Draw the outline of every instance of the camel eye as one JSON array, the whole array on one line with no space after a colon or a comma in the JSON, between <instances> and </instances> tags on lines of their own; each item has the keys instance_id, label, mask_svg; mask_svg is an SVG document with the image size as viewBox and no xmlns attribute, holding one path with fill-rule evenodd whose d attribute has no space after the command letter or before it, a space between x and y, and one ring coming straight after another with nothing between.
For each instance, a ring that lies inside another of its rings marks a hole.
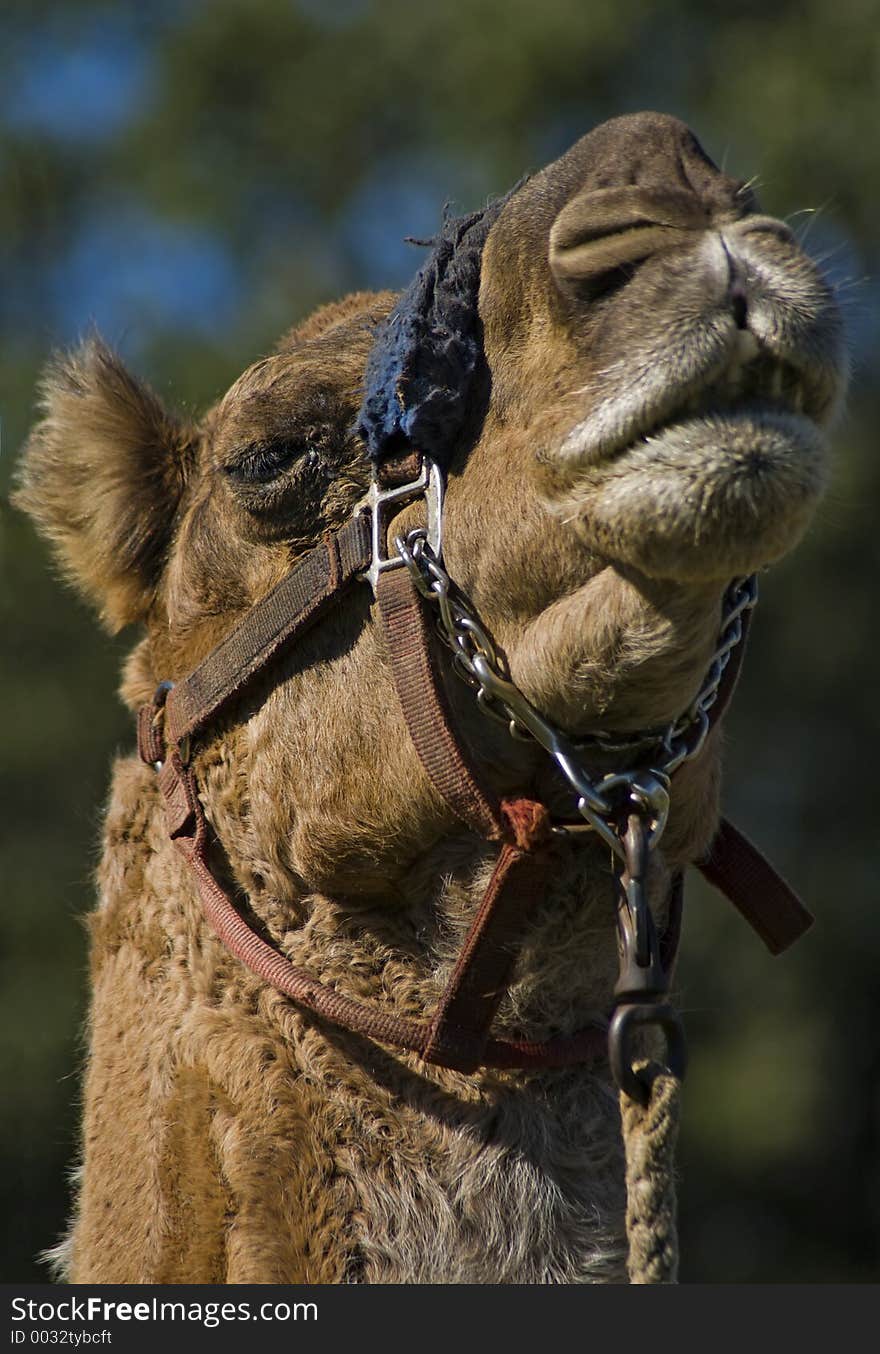
<instances>
[{"instance_id":1,"label":"camel eye","mask_svg":"<svg viewBox=\"0 0 880 1354\"><path fill-rule=\"evenodd\" d=\"M238 483L256 485L267 484L276 479L303 455L309 456L310 451L297 442L287 441L255 444L248 448L233 461L224 467L225 474Z\"/></svg>"},{"instance_id":2,"label":"camel eye","mask_svg":"<svg viewBox=\"0 0 880 1354\"><path fill-rule=\"evenodd\" d=\"M619 290L629 282L635 274L637 267L636 263L623 263L603 270L590 277L584 288L590 300L594 302Z\"/></svg>"}]
</instances>

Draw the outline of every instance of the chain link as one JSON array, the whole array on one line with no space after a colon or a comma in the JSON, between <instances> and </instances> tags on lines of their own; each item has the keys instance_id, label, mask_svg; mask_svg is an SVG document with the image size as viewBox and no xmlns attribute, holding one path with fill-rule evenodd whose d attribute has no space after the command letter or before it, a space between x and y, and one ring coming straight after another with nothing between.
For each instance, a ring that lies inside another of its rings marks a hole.
<instances>
[{"instance_id":1,"label":"chain link","mask_svg":"<svg viewBox=\"0 0 880 1354\"><path fill-rule=\"evenodd\" d=\"M510 680L506 662L464 594L457 587L430 546L423 527L395 539L396 550L408 568L420 593L439 610L439 634L452 652L455 671L474 690L480 711L506 726L512 737L541 745L549 752L578 796L578 810L584 820L583 828L597 831L620 858L622 849L617 825L623 804L628 802L646 817L652 847L664 829L669 801L669 779L677 768L700 753L710 728L709 711L716 702L725 669L743 634L743 615L757 603L757 581L754 575L733 580L724 595L721 626L710 666L698 694L681 716L664 729L619 736L601 730L574 741L544 718ZM591 779L581 760L591 752L645 753L642 768ZM567 824L563 831L578 830Z\"/></svg>"}]
</instances>

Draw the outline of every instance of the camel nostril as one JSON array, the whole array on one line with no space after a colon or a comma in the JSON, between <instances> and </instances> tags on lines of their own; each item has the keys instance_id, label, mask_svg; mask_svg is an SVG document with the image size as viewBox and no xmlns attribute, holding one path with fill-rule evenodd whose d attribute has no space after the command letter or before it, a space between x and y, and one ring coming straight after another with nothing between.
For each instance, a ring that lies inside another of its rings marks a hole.
<instances>
[{"instance_id":1,"label":"camel nostril","mask_svg":"<svg viewBox=\"0 0 880 1354\"><path fill-rule=\"evenodd\" d=\"M738 329L743 330L747 329L748 305L748 299L743 285L739 282L734 282L730 288L729 299L734 318Z\"/></svg>"}]
</instances>

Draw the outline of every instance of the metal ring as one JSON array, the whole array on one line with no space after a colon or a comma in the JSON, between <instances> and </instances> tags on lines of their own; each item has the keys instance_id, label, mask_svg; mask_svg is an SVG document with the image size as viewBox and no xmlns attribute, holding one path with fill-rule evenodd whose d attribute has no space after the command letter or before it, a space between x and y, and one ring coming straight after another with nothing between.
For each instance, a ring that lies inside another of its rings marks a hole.
<instances>
[{"instance_id":1,"label":"metal ring","mask_svg":"<svg viewBox=\"0 0 880 1354\"><path fill-rule=\"evenodd\" d=\"M643 1070L635 1071L631 1041L634 1029L658 1025L666 1036L665 1069L679 1080L683 1080L688 1062L683 1026L680 1017L673 1007L666 1003L626 1004L618 1005L610 1022L608 1043L610 1064L615 1083L629 1098L645 1108L650 1100L651 1084Z\"/></svg>"}]
</instances>

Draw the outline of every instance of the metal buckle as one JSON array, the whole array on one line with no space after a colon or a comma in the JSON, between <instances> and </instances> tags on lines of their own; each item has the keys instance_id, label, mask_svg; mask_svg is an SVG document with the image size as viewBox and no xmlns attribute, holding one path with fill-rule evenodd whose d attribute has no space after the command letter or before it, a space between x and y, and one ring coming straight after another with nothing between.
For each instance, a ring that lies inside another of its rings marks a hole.
<instances>
[{"instance_id":1,"label":"metal buckle","mask_svg":"<svg viewBox=\"0 0 880 1354\"><path fill-rule=\"evenodd\" d=\"M624 849L624 865L617 878L617 918L619 961L619 976L613 993L618 1002L632 1002L640 1000L656 1000L667 991L667 976L663 970L657 933L647 896L647 878L652 842L649 829L640 813L634 812L629 815L622 841Z\"/></svg>"},{"instance_id":2,"label":"metal buckle","mask_svg":"<svg viewBox=\"0 0 880 1354\"><path fill-rule=\"evenodd\" d=\"M442 559L443 476L439 467L427 457L423 457L421 471L418 478L406 484L389 488L381 488L374 473L367 493L354 509L355 516L364 511L370 513L372 550L371 564L363 576L368 579L375 595L380 574L388 570L403 566L406 562L398 552L388 554L387 533L390 506L424 496L427 509L427 527L426 538L435 559Z\"/></svg>"},{"instance_id":3,"label":"metal buckle","mask_svg":"<svg viewBox=\"0 0 880 1354\"><path fill-rule=\"evenodd\" d=\"M617 874L617 923L619 974L614 990L616 1008L609 1027L609 1059L615 1082L632 1100L645 1107L650 1099L650 1082L634 1064L633 1034L635 1030L654 1026L662 1030L666 1040L665 1066L679 1080L683 1079L686 1068L686 1047L681 1018L665 999L668 989L668 976L663 966L658 935L647 897L647 877L651 852L658 838L655 820L664 787L639 786L643 796L641 807L630 813L622 839L624 866Z\"/></svg>"},{"instance_id":4,"label":"metal buckle","mask_svg":"<svg viewBox=\"0 0 880 1354\"><path fill-rule=\"evenodd\" d=\"M561 836L576 835L581 832L590 831L597 833L610 848L619 862L626 862L626 851L618 823L633 810L644 817L648 835L649 849L653 849L662 835L667 821L670 803L669 778L662 772L645 769L607 775L593 783L573 754L558 748L551 752L557 764L578 794L577 809L584 821L553 824L553 832ZM590 789L592 798L588 798L583 792Z\"/></svg>"}]
</instances>

